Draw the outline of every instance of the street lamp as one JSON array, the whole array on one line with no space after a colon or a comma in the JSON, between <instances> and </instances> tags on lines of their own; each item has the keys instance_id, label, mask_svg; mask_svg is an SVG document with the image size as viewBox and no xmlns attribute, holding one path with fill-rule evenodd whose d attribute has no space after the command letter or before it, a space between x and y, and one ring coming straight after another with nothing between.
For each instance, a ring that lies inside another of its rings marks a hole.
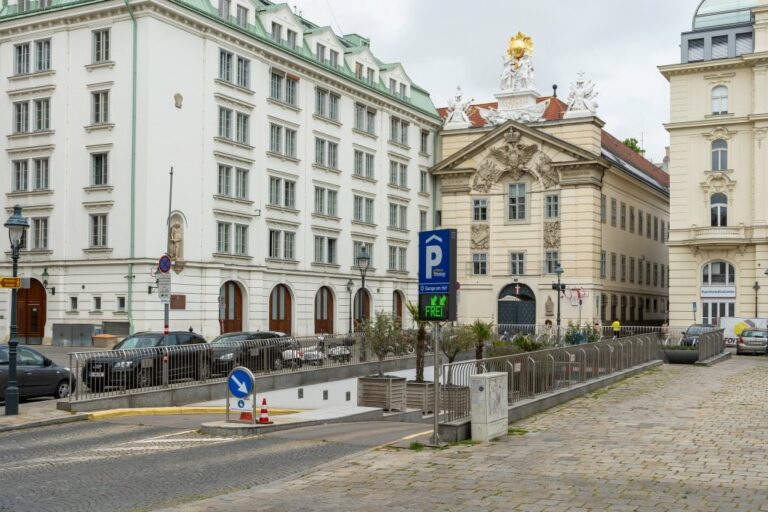
<instances>
[{"instance_id":1,"label":"street lamp","mask_svg":"<svg viewBox=\"0 0 768 512\"><path fill-rule=\"evenodd\" d=\"M346 284L346 288L348 292L349 296L349 324L348 333L351 334L352 332L352 314L353 308L352 295L354 283L350 278Z\"/></svg>"},{"instance_id":2,"label":"street lamp","mask_svg":"<svg viewBox=\"0 0 768 512\"><path fill-rule=\"evenodd\" d=\"M50 276L49 275L47 271L47 268L45 268L41 276L43 279L43 285L45 289L51 293L51 295L55 295L55 287L51 286L50 288L48 285L48 280Z\"/></svg>"},{"instance_id":3,"label":"street lamp","mask_svg":"<svg viewBox=\"0 0 768 512\"><path fill-rule=\"evenodd\" d=\"M564 271L559 262L557 262L555 267L554 272L557 276L557 283L555 286L553 283L553 289L557 289L557 295L558 299L557 304L557 315L556 319L557 331L557 344L560 345L561 325L561 297L563 289L563 285L561 283L561 277Z\"/></svg>"},{"instance_id":4,"label":"street lamp","mask_svg":"<svg viewBox=\"0 0 768 512\"><path fill-rule=\"evenodd\" d=\"M755 319L759 318L758 317L758 307L759 295L759 291L761 288L758 281L755 281L753 288L755 291Z\"/></svg>"},{"instance_id":5,"label":"street lamp","mask_svg":"<svg viewBox=\"0 0 768 512\"><path fill-rule=\"evenodd\" d=\"M18 343L16 339L17 329L17 289L13 287L11 297L11 318L9 348L8 380L5 392L5 415L18 415L19 393L17 382L17 347ZM9 231L9 237L12 253L12 266L13 278L17 277L19 253L25 233L29 226L28 220L21 215L22 207L15 204L13 213L6 222L5 226Z\"/></svg>"},{"instance_id":6,"label":"street lamp","mask_svg":"<svg viewBox=\"0 0 768 512\"><path fill-rule=\"evenodd\" d=\"M357 256L357 265L360 271L361 277L361 286L360 309L361 324L365 322L365 302L366 296L365 279L370 263L370 256L369 256L365 245L361 245L360 251Z\"/></svg>"}]
</instances>

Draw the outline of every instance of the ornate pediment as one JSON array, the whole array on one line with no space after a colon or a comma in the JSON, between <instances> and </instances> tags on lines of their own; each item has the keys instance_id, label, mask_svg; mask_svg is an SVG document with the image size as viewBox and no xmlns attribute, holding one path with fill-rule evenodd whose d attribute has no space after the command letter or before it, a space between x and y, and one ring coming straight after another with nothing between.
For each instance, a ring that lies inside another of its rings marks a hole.
<instances>
[{"instance_id":1,"label":"ornate pediment","mask_svg":"<svg viewBox=\"0 0 768 512\"><path fill-rule=\"evenodd\" d=\"M487 157L480 164L472 182L472 187L475 191L487 194L502 177L508 177L513 181L517 181L527 174L540 181L544 189L550 189L559 183L559 172L553 168L551 158L542 151L537 144L525 144L521 142L522 134L512 128L505 134L503 143L499 146L489 148Z\"/></svg>"}]
</instances>

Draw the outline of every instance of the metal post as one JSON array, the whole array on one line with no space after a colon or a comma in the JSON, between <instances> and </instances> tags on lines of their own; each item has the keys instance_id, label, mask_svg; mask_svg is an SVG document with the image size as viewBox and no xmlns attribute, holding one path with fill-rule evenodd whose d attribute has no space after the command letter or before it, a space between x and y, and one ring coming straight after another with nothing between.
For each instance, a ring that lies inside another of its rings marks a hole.
<instances>
[{"instance_id":1,"label":"metal post","mask_svg":"<svg viewBox=\"0 0 768 512\"><path fill-rule=\"evenodd\" d=\"M8 380L5 391L5 416L18 415L19 401L19 391L17 381L17 348L18 342L16 338L17 334L17 289L13 287L11 295L11 321L10 330ZM12 247L12 265L13 271L12 276L17 277L18 262L19 256L19 247Z\"/></svg>"},{"instance_id":2,"label":"metal post","mask_svg":"<svg viewBox=\"0 0 768 512\"><path fill-rule=\"evenodd\" d=\"M365 324L365 308L367 295L365 285L365 273L361 271L361 289L360 308L360 312L361 324Z\"/></svg>"},{"instance_id":3,"label":"metal post","mask_svg":"<svg viewBox=\"0 0 768 512\"><path fill-rule=\"evenodd\" d=\"M170 167L170 174L169 197L169 207L167 221L166 254L171 255L170 250L171 238L171 224L172 204L173 182L173 167ZM169 302L164 302L164 333L165 335L169 334Z\"/></svg>"},{"instance_id":4,"label":"metal post","mask_svg":"<svg viewBox=\"0 0 768 512\"><path fill-rule=\"evenodd\" d=\"M557 286L558 290L557 291L558 296L557 309L557 316L556 320L557 326L557 345L560 346L561 340L561 297L562 293L561 284L561 272L558 272L557 275L558 279Z\"/></svg>"},{"instance_id":5,"label":"metal post","mask_svg":"<svg viewBox=\"0 0 768 512\"><path fill-rule=\"evenodd\" d=\"M755 319L757 319L758 318L759 308L758 309L759 301L759 291L761 288L758 281L755 281L753 288L755 291Z\"/></svg>"},{"instance_id":6,"label":"metal post","mask_svg":"<svg viewBox=\"0 0 768 512\"><path fill-rule=\"evenodd\" d=\"M433 339L434 361L434 389L433 434L430 442L434 446L440 446L439 429L440 403L440 387L441 363L439 354L440 349L439 326L437 322L433 322Z\"/></svg>"}]
</instances>

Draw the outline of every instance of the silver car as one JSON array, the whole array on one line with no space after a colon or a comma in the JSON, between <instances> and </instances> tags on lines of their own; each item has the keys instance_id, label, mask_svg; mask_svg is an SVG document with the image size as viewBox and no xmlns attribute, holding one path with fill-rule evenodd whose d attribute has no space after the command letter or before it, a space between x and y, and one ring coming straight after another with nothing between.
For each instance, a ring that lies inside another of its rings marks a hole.
<instances>
[{"instance_id":1,"label":"silver car","mask_svg":"<svg viewBox=\"0 0 768 512\"><path fill-rule=\"evenodd\" d=\"M737 354L766 354L768 350L768 329L745 329L738 338L737 349Z\"/></svg>"}]
</instances>

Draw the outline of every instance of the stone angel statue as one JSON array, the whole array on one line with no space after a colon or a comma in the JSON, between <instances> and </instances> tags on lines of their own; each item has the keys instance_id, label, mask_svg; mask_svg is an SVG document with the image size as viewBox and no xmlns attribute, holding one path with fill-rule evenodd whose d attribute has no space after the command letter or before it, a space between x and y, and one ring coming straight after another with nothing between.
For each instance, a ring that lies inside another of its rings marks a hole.
<instances>
[{"instance_id":1,"label":"stone angel statue","mask_svg":"<svg viewBox=\"0 0 768 512\"><path fill-rule=\"evenodd\" d=\"M571 83L571 88L566 102L569 106L565 118L595 115L598 107L597 99L598 93L595 89L595 85L593 81L584 79L584 72L580 72L575 83Z\"/></svg>"},{"instance_id":2,"label":"stone angel statue","mask_svg":"<svg viewBox=\"0 0 768 512\"><path fill-rule=\"evenodd\" d=\"M463 98L463 93L460 86L458 86L454 97L448 100L448 112L445 123L446 125L455 124L470 124L469 116L471 109L471 103L475 99L465 100Z\"/></svg>"}]
</instances>

